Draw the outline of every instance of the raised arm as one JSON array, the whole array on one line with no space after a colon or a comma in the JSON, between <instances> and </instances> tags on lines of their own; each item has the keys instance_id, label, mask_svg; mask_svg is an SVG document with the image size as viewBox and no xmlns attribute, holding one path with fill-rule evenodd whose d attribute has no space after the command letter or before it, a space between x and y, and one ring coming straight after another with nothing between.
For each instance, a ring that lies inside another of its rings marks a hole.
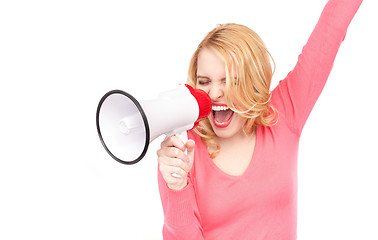
<instances>
[{"instance_id":1,"label":"raised arm","mask_svg":"<svg viewBox=\"0 0 378 240\"><path fill-rule=\"evenodd\" d=\"M363 0L330 0L326 5L315 28L303 49L299 57L295 68L289 73L285 79L281 81L277 87L273 92L272 100L274 105L291 126L294 131L300 134L307 119L324 86L331 71L336 55L341 44L345 37L349 25L351 21Z\"/></svg>"}]
</instances>

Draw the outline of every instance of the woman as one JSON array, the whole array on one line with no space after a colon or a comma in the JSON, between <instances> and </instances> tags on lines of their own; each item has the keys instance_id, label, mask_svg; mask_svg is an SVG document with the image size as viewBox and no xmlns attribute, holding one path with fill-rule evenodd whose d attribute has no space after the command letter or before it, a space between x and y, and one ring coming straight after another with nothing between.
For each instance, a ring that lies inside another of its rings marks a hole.
<instances>
[{"instance_id":1,"label":"woman","mask_svg":"<svg viewBox=\"0 0 378 240\"><path fill-rule=\"evenodd\" d=\"M345 36L349 24L363 0L330 0L325 7L319 21L304 48L294 69L278 85L272 92L269 91L271 79L273 74L270 55L258 35L246 27L235 24L220 25L210 32L199 45L191 60L189 69L188 84L208 93L213 103L213 110L209 117L201 122L197 129L188 131L189 140L185 143L175 136L170 137L163 141L158 151L159 173L159 186L165 218L163 233L165 239L296 239L297 211L297 159L299 139L305 123L326 82L339 47Z\"/></svg>"}]
</instances>

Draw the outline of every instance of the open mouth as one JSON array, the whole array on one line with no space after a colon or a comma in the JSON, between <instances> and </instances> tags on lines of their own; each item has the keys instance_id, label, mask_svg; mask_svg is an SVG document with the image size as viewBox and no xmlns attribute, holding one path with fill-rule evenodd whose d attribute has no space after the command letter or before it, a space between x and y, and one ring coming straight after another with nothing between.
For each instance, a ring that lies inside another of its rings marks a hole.
<instances>
[{"instance_id":1,"label":"open mouth","mask_svg":"<svg viewBox=\"0 0 378 240\"><path fill-rule=\"evenodd\" d=\"M219 128L224 128L228 126L231 123L234 113L232 110L227 107L227 105L223 104L213 104L212 109L212 119L215 126Z\"/></svg>"}]
</instances>

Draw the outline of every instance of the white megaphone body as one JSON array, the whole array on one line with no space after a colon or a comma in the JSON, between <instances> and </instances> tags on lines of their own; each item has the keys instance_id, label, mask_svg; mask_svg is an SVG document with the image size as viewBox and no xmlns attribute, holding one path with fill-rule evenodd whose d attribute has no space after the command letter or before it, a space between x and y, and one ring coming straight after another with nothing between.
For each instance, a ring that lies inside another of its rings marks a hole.
<instances>
[{"instance_id":1,"label":"white megaphone body","mask_svg":"<svg viewBox=\"0 0 378 240\"><path fill-rule=\"evenodd\" d=\"M108 153L117 161L124 164L133 164L138 162L143 158L147 151L150 142L163 134L169 136L175 134L179 136L192 128L210 113L212 104L209 96L204 91L193 88L187 85L180 85L175 89L160 94L157 99L142 101L137 101L132 95L120 90L114 90L107 93L102 97L98 105L96 116L96 121L97 129L101 142Z\"/></svg>"}]
</instances>

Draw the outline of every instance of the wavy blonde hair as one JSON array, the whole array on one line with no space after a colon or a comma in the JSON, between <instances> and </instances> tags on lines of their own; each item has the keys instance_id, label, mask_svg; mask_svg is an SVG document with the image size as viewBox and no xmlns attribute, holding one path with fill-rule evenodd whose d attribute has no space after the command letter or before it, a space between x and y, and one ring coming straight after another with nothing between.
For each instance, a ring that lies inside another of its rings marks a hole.
<instances>
[{"instance_id":1,"label":"wavy blonde hair","mask_svg":"<svg viewBox=\"0 0 378 240\"><path fill-rule=\"evenodd\" d=\"M193 55L190 62L187 83L196 89L197 81L197 73L198 57L201 50L205 48L213 50L225 62L226 78L225 100L230 109L244 117L243 131L247 134L252 134L255 130L257 126L273 126L278 120L277 110L269 104L271 94L270 89L271 81L274 71L272 68L271 61L275 67L274 60L261 39L254 31L245 26L237 24L223 24L218 26L206 35ZM215 140L215 134L207 118L200 122L199 126L196 130L200 137L207 145L209 150L210 145L214 145L216 150L211 154L212 159L216 157L220 150L220 146Z\"/></svg>"}]
</instances>

